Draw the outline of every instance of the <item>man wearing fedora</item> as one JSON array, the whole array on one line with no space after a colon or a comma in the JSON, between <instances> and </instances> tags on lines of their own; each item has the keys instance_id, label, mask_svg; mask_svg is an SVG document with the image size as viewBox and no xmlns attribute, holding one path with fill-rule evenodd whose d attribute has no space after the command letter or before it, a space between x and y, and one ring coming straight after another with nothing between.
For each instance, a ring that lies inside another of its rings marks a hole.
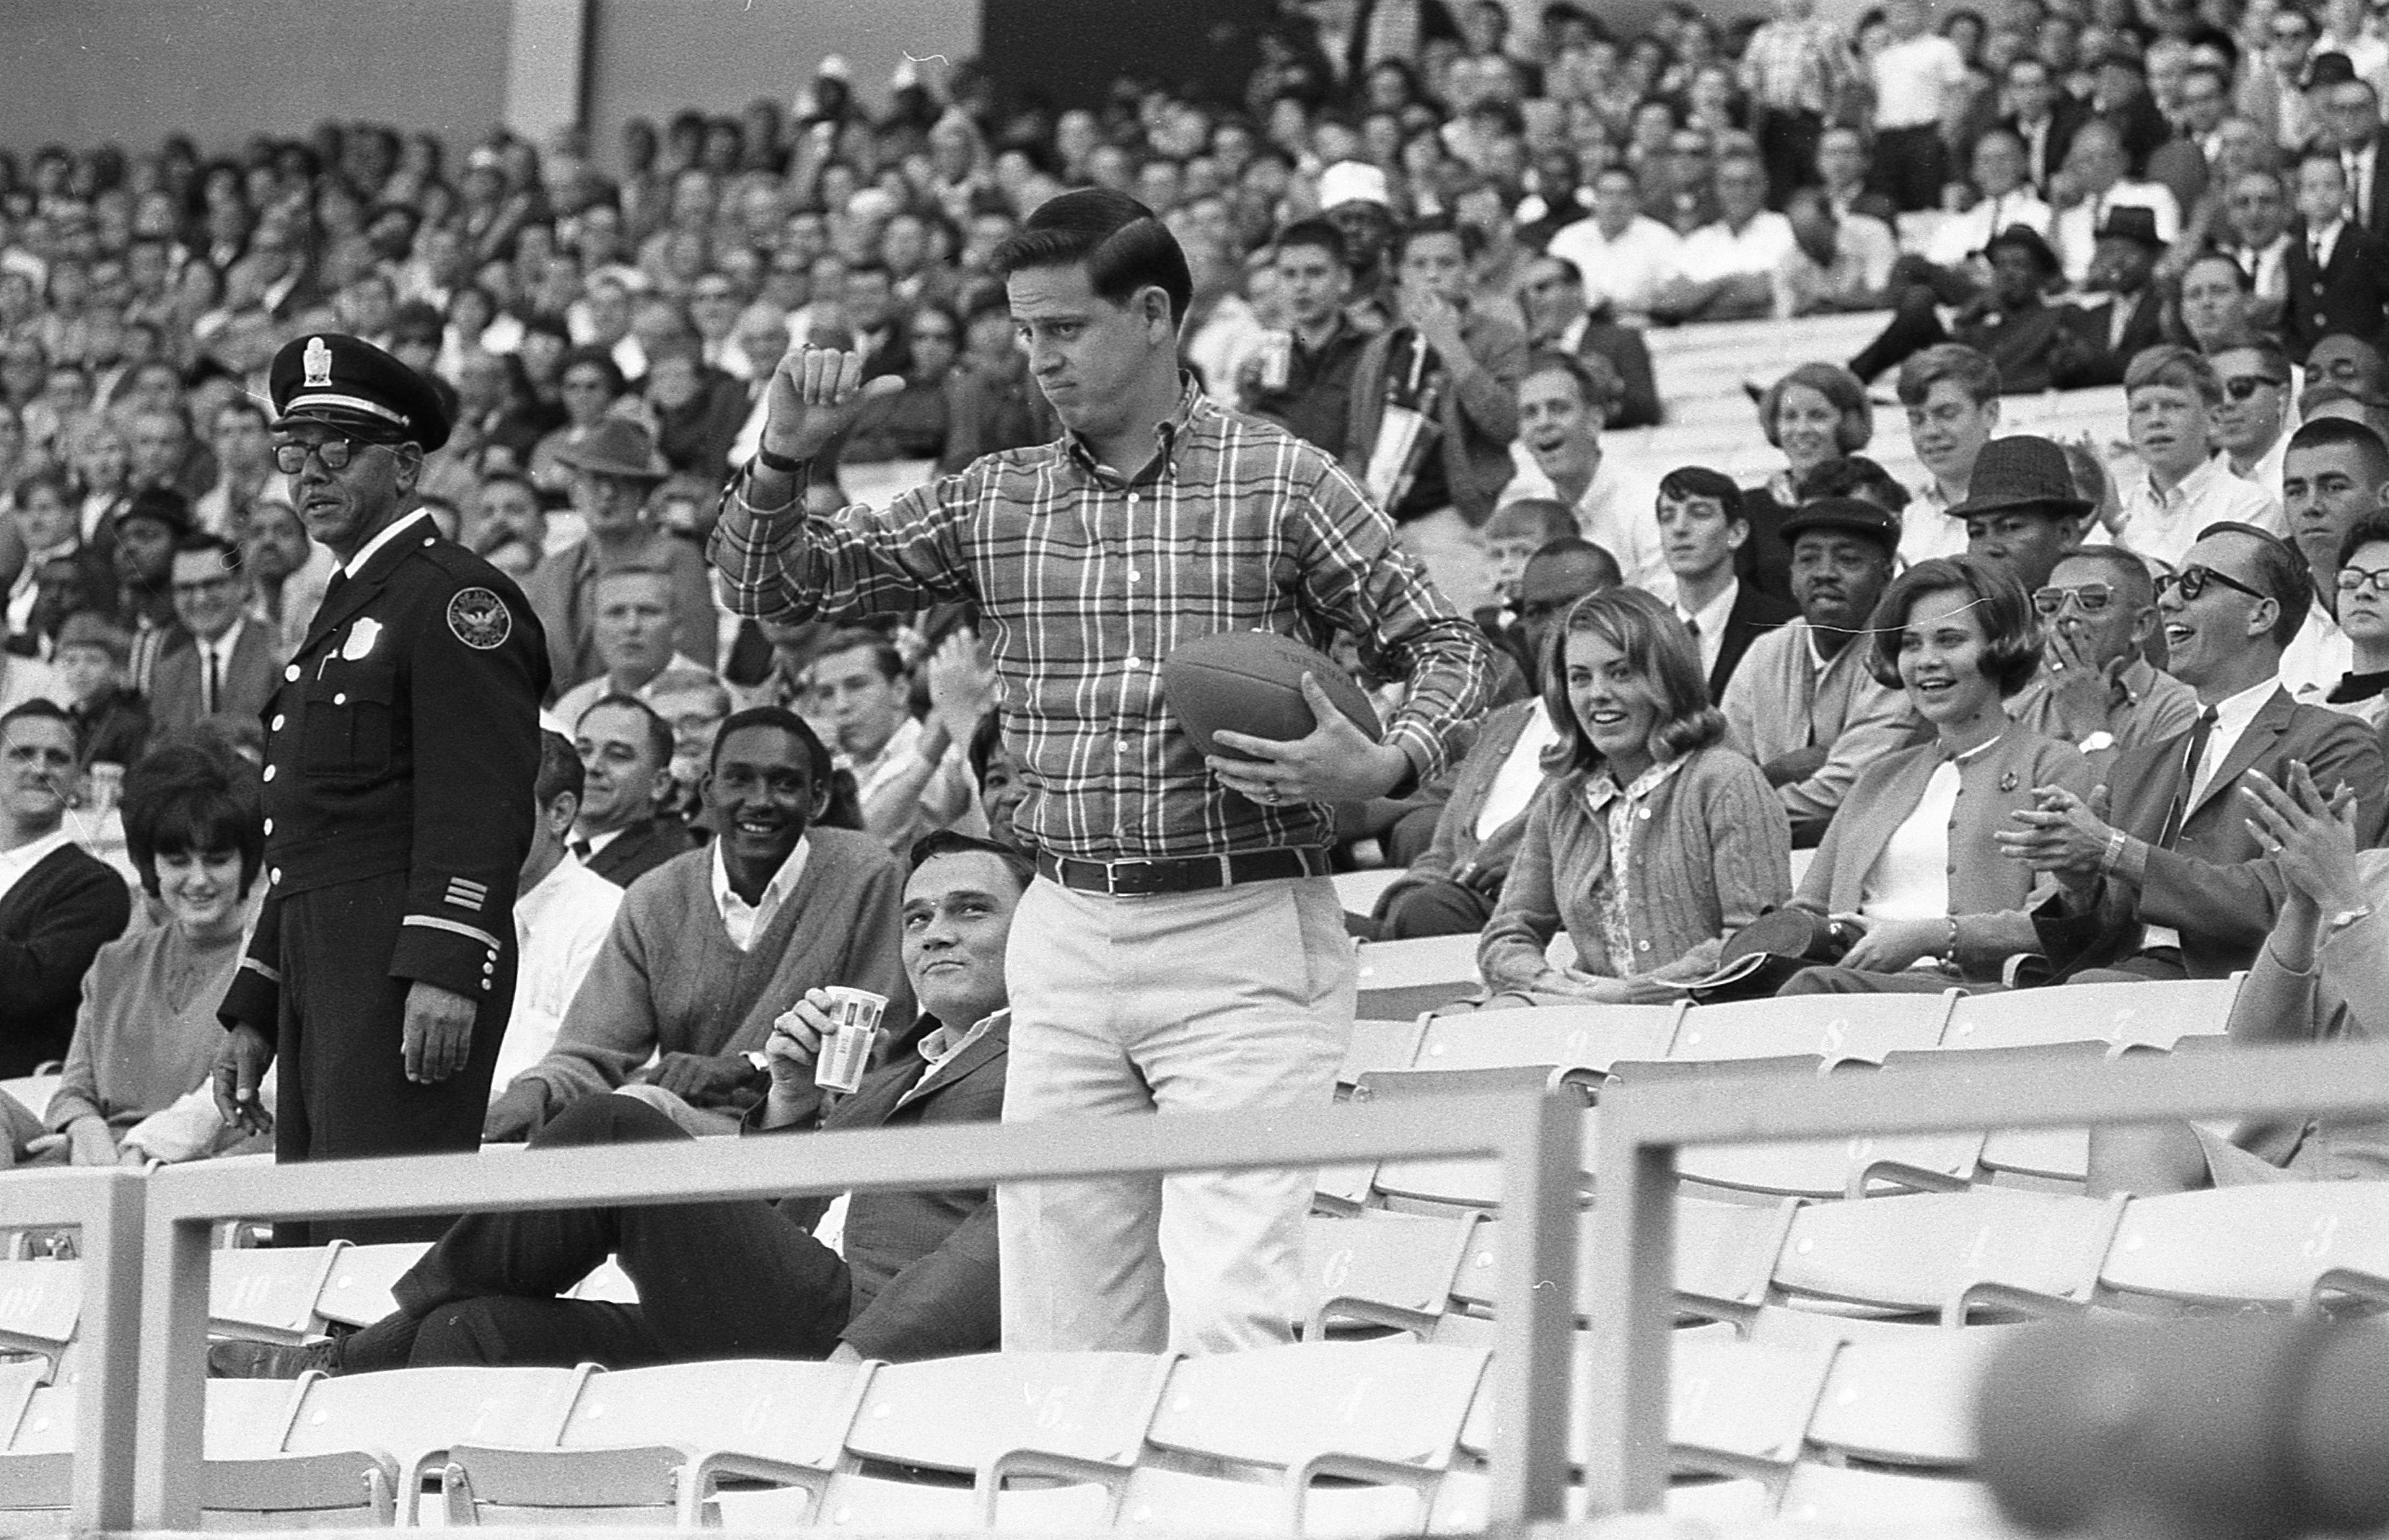
<instances>
[{"instance_id":1,"label":"man wearing fedora","mask_svg":"<svg viewBox=\"0 0 2389 1540\"><path fill-rule=\"evenodd\" d=\"M1850 369L1869 380L1928 347L1952 340L1975 350L1994 361L2003 393L2036 393L2051 388L2060 375L2082 365L2088 359L2067 308L2048 303L2045 296L2062 275L2057 255L2045 238L2029 225L2016 223L1992 235L1982 253L1990 269L1990 286L1961 306L1946 329L1938 317L1936 290L1923 283L1903 289L1894 319L1868 348L1850 361Z\"/></svg>"},{"instance_id":2,"label":"man wearing fedora","mask_svg":"<svg viewBox=\"0 0 2389 1540\"><path fill-rule=\"evenodd\" d=\"M627 418L608 418L596 425L579 443L558 451L555 459L570 473L572 504L587 530L581 541L542 562L528 580L527 596L544 630L554 691L563 693L607 671L596 644L597 579L600 573L622 567L652 567L670 575L673 651L709 670L714 667L719 641L705 559L694 545L655 527L646 508L651 492L672 474L645 426Z\"/></svg>"},{"instance_id":3,"label":"man wearing fedora","mask_svg":"<svg viewBox=\"0 0 2389 1540\"><path fill-rule=\"evenodd\" d=\"M2153 276L2166 248L2154 210L2123 204L2111 210L2099 228L2085 287L2107 295L2105 300L2078 308L2076 327L2084 348L2054 382L2062 389L2122 383L2134 355L2163 341L2163 297Z\"/></svg>"},{"instance_id":4,"label":"man wearing fedora","mask_svg":"<svg viewBox=\"0 0 2389 1540\"><path fill-rule=\"evenodd\" d=\"M276 462L308 533L341 564L265 710L265 897L246 954L219 1012L230 1031L213 1073L216 1100L228 1124L275 1134L277 1159L296 1161L474 1150L514 990L517 946L510 915L531 833L539 748L537 710L549 673L540 628L512 579L440 533L416 499L423 457L447 441L450 418L429 382L388 354L352 337L314 334L287 344L270 368ZM445 1222L432 1218L300 1226L314 1239L393 1240L436 1236ZM278 1061L276 1115L267 1116L258 1093L265 1069Z\"/></svg>"},{"instance_id":5,"label":"man wearing fedora","mask_svg":"<svg viewBox=\"0 0 2389 1540\"><path fill-rule=\"evenodd\" d=\"M2153 584L2139 557L2115 546L2079 544L2091 503L2079 494L2063 448L2044 437L2015 435L1989 442L1977 459L1967 500L1950 512L1965 523L1970 554L2012 573L2034 601L2047 633L2039 669L2006 705L2011 717L2035 733L2073 745L2098 766L2115 750L2174 736L2191 728L2199 711L2194 691L2150 664L2140 651L2155 626Z\"/></svg>"}]
</instances>

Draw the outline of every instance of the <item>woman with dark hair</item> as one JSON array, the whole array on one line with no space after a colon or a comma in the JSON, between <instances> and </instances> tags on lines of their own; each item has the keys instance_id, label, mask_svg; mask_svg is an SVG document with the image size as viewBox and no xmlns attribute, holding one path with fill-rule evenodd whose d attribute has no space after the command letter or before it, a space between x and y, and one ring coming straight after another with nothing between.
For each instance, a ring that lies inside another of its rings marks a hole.
<instances>
[{"instance_id":1,"label":"woman with dark hair","mask_svg":"<svg viewBox=\"0 0 2389 1540\"><path fill-rule=\"evenodd\" d=\"M945 448L951 419L948 384L962 348L962 326L953 311L941 303L925 301L915 306L899 324L912 362L900 388L866 399L838 456L841 464L859 465L911 460L934 460Z\"/></svg>"},{"instance_id":2,"label":"woman with dark hair","mask_svg":"<svg viewBox=\"0 0 2389 1540\"><path fill-rule=\"evenodd\" d=\"M1804 501L1800 480L1822 463L1858 453L1871 439L1873 428L1872 408L1864 385L1850 370L1832 363L1812 362L1797 366L1775 381L1758 399L1757 413L1766 441L1783 453L1787 465L1759 486L1744 491L1743 507L1751 530L1738 560L1739 574L1776 598L1790 599L1790 551L1779 527Z\"/></svg>"},{"instance_id":3,"label":"woman with dark hair","mask_svg":"<svg viewBox=\"0 0 2389 1540\"><path fill-rule=\"evenodd\" d=\"M58 1088L39 1121L1 1097L0 1117L7 1123L6 1154L96 1166L147 1159L134 1126L206 1084L225 1034L216 1013L239 961L264 844L256 770L221 748L178 740L153 750L128 775L121 807L128 849L147 896L164 911L165 923L107 945L84 977L82 1001Z\"/></svg>"},{"instance_id":4,"label":"woman with dark hair","mask_svg":"<svg viewBox=\"0 0 2389 1540\"><path fill-rule=\"evenodd\" d=\"M1935 730L1935 738L1888 754L1862 770L1832 822L1800 887L1795 906L1830 916L1860 934L1839 967L1804 969L1782 992L1936 992L1957 983L1998 983L2008 959L2037 947L2027 906L2051 880L2000 854L1991 837L2018 811L2035 808L2035 790L2054 785L2087 797L2092 769L2073 746L2035 733L2011 719L2005 705L2035 675L2044 640L2031 600L2012 575L1968 554L1919 562L1891 585L1871 618L1871 669L1883 683L1902 687L1913 710Z\"/></svg>"},{"instance_id":5,"label":"woman with dark hair","mask_svg":"<svg viewBox=\"0 0 2389 1540\"><path fill-rule=\"evenodd\" d=\"M559 393L566 422L543 437L532 450L528 468L529 478L541 492L554 499L569 495L573 472L556 458L560 451L579 446L614 409L628 388L624 375L607 348L584 345L567 353L559 368Z\"/></svg>"},{"instance_id":6,"label":"woman with dark hair","mask_svg":"<svg viewBox=\"0 0 2389 1540\"><path fill-rule=\"evenodd\" d=\"M1479 970L1492 989L1621 1002L1676 998L1665 981L1696 978L1714 969L1723 939L1788 897L1790 838L1783 808L1755 763L1724 744L1724 719L1710 706L1694 641L1666 603L1638 589L1614 588L1587 596L1570 611L1541 680L1545 711L1559 732L1498 906L1479 939ZM1546 948L1562 927L1576 946L1576 964L1559 969L1546 961Z\"/></svg>"}]
</instances>

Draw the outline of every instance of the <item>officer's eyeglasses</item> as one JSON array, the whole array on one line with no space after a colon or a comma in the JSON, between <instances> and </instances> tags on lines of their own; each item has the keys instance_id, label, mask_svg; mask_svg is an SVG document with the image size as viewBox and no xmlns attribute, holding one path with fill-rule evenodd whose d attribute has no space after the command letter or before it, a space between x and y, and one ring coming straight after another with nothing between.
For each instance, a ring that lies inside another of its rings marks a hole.
<instances>
[{"instance_id":1,"label":"officer's eyeglasses","mask_svg":"<svg viewBox=\"0 0 2389 1540\"><path fill-rule=\"evenodd\" d=\"M2119 591L2114 586L2102 582L2091 582L2074 587L2049 586L2038 589L2033 594L2034 603L2040 615L2058 617L2070 598L2083 614L2094 616L2102 613L2119 597Z\"/></svg>"},{"instance_id":2,"label":"officer's eyeglasses","mask_svg":"<svg viewBox=\"0 0 2389 1540\"><path fill-rule=\"evenodd\" d=\"M2197 600L2210 582L2217 583L2249 597L2263 600L2271 596L2222 572L2202 565L2191 565L2178 572L2161 575L2156 579L2155 591L2160 598L2172 587L2178 586L2185 602Z\"/></svg>"},{"instance_id":3,"label":"officer's eyeglasses","mask_svg":"<svg viewBox=\"0 0 2389 1540\"><path fill-rule=\"evenodd\" d=\"M2376 595L2389 597L2389 568L2369 570L2350 566L2340 569L2335 583L2341 594L2353 595L2369 591Z\"/></svg>"},{"instance_id":4,"label":"officer's eyeglasses","mask_svg":"<svg viewBox=\"0 0 2389 1540\"><path fill-rule=\"evenodd\" d=\"M277 443L274 450L275 462L279 471L287 475L296 475L300 472L310 452L313 452L326 469L337 472L347 468L359 450L377 446L376 441L329 438L313 442L293 440Z\"/></svg>"}]
</instances>

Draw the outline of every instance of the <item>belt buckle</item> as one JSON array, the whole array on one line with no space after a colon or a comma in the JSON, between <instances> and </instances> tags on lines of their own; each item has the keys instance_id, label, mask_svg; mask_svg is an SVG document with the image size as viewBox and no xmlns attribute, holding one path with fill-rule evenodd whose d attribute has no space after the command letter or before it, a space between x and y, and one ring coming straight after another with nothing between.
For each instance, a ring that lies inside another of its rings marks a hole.
<instances>
[{"instance_id":1,"label":"belt buckle","mask_svg":"<svg viewBox=\"0 0 2389 1540\"><path fill-rule=\"evenodd\" d=\"M1147 861L1118 861L1105 863L1106 895L1114 897L1143 897L1168 891L1160 874L1160 863Z\"/></svg>"}]
</instances>

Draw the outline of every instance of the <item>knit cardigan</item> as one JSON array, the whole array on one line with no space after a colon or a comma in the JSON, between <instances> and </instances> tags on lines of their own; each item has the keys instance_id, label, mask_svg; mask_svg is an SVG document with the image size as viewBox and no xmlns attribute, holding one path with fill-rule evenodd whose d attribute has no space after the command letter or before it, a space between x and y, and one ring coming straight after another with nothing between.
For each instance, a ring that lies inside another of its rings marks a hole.
<instances>
[{"instance_id":1,"label":"knit cardigan","mask_svg":"<svg viewBox=\"0 0 2389 1540\"><path fill-rule=\"evenodd\" d=\"M1603 936L1596 889L1612 867L1606 819L1586 806L1586 770L1548 778L1535 797L1499 905L1480 937L1478 962L1487 984L1497 990L1545 987L1552 977L1545 948L1563 925L1577 948L1578 972L1602 976L1697 977L1714 969L1724 938L1790 897L1788 821L1781 803L1754 762L1728 746L1695 749L1653 793L1636 821L1627 874L1626 912L1636 949L1633 958L1611 958Z\"/></svg>"},{"instance_id":2,"label":"knit cardigan","mask_svg":"<svg viewBox=\"0 0 2389 1540\"><path fill-rule=\"evenodd\" d=\"M609 934L567 1012L554 1050L517 1078L544 1081L551 1114L570 1101L619 1088L653 1053L725 1054L762 1049L775 1018L812 987L843 984L888 996L888 1022L900 1037L912 1022L914 1002L901 962L901 868L874 839L849 831L813 828L808 864L788 900L744 953L732 945L713 896L711 848L688 851L647 873L628 889Z\"/></svg>"},{"instance_id":3,"label":"knit cardigan","mask_svg":"<svg viewBox=\"0 0 2389 1540\"><path fill-rule=\"evenodd\" d=\"M211 947L195 947L171 923L101 947L83 982L82 1005L57 1087L44 1115L46 1127L60 1131L80 1116L98 1116L120 1132L205 1083L226 1037L217 1012L241 958L246 936L239 934ZM175 974L191 969L178 1011L172 987Z\"/></svg>"}]
</instances>

